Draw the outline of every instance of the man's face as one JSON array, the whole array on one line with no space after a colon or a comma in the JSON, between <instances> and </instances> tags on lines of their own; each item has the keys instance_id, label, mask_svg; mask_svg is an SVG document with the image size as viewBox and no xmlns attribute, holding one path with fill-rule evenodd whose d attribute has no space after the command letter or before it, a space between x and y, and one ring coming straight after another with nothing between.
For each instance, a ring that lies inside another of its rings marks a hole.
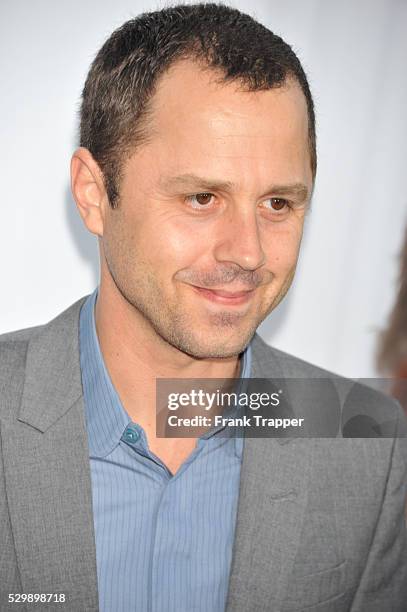
<instances>
[{"instance_id":1,"label":"man's face","mask_svg":"<svg viewBox=\"0 0 407 612\"><path fill-rule=\"evenodd\" d=\"M152 139L126 162L120 193L119 208L105 210L102 250L110 273L124 297L156 334L181 351L197 358L222 358L239 354L249 342L258 326L285 295L294 275L303 228L304 216L312 189L306 101L298 83L290 81L280 88L257 92L239 91L236 84L214 84L214 71L204 71L191 61L182 61L174 65L161 79L153 100ZM242 298L235 294L247 291Z\"/></svg>"}]
</instances>

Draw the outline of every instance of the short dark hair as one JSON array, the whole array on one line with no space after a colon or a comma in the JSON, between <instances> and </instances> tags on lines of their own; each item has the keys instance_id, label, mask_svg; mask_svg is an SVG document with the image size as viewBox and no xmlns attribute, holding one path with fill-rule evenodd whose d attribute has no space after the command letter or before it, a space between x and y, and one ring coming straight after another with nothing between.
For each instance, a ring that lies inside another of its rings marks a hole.
<instances>
[{"instance_id":1,"label":"short dark hair","mask_svg":"<svg viewBox=\"0 0 407 612\"><path fill-rule=\"evenodd\" d=\"M113 208L117 206L121 173L125 159L148 140L147 119L149 115L149 107L158 79L172 64L181 59L194 59L207 67L220 70L223 82L238 81L249 91L267 90L283 85L288 77L295 77L307 100L310 154L313 179L316 172L316 144L314 106L307 79L299 60L290 46L278 36L248 15L222 4L200 3L188 5L180 5L142 14L128 21L114 31L98 52L90 68L82 94L80 117L80 145L88 149L101 168L110 204Z\"/></svg>"}]
</instances>

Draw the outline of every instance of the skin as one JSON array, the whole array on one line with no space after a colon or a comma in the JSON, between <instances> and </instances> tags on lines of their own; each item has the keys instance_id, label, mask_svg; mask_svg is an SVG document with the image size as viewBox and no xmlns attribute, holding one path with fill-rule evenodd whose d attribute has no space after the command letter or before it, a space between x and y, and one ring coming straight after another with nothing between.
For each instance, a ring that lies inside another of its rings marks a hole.
<instances>
[{"instance_id":1,"label":"skin","mask_svg":"<svg viewBox=\"0 0 407 612\"><path fill-rule=\"evenodd\" d=\"M109 205L100 169L88 150L80 148L74 153L71 164L72 188L79 212L88 230L99 237L101 276L96 312L96 326L102 353L113 383L129 416L145 429L150 448L175 471L195 445L195 439L160 439L155 436L155 382L157 377L180 378L232 378L239 375L240 364L239 355L250 341L258 326L284 297L294 277L306 213L312 189L306 101L299 85L291 79L282 87L266 91L245 92L232 83L216 84L213 70L204 70L191 60L183 60L172 66L160 80L153 101L150 139L126 161L121 184L119 207L113 210ZM239 305L213 303L198 292L193 285L230 291L255 289L246 303ZM174 182L174 178L188 174L203 177L207 182Z\"/></svg>"}]
</instances>

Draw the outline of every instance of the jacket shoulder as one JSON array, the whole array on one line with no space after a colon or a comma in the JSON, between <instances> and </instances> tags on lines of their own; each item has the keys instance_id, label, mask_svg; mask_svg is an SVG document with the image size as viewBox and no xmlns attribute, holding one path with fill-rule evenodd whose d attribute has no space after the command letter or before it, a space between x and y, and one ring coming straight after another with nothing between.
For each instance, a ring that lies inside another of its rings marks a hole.
<instances>
[{"instance_id":1,"label":"jacket shoulder","mask_svg":"<svg viewBox=\"0 0 407 612\"><path fill-rule=\"evenodd\" d=\"M1 334L0 339L0 418L13 418L20 404L27 370L27 355L31 355L31 364L35 363L37 359L44 359L44 355L50 347L56 350L63 350L66 344L66 339L71 337L73 332L76 327L80 308L88 296L85 296L76 301L50 321L44 324L21 329Z\"/></svg>"},{"instance_id":2,"label":"jacket shoulder","mask_svg":"<svg viewBox=\"0 0 407 612\"><path fill-rule=\"evenodd\" d=\"M8 332L0 335L0 408L5 403L1 400L7 398L11 392L15 394L17 381L22 380L24 376L26 355L28 346L30 339L42 330L44 326L40 325Z\"/></svg>"},{"instance_id":3,"label":"jacket shoulder","mask_svg":"<svg viewBox=\"0 0 407 612\"><path fill-rule=\"evenodd\" d=\"M12 331L0 334L0 355L5 344L12 344L17 342L21 342L25 343L30 340L31 337L42 330L44 327L44 325L39 325Z\"/></svg>"},{"instance_id":4,"label":"jacket shoulder","mask_svg":"<svg viewBox=\"0 0 407 612\"><path fill-rule=\"evenodd\" d=\"M329 378L346 380L345 378L333 372L311 363L274 347L265 342L259 334L255 333L252 342L252 347L254 359L260 366L256 369L264 376L274 373L277 366L281 375L285 378Z\"/></svg>"},{"instance_id":5,"label":"jacket shoulder","mask_svg":"<svg viewBox=\"0 0 407 612\"><path fill-rule=\"evenodd\" d=\"M23 388L25 373L25 367L28 344L30 334L21 334L22 331L26 332L28 330L18 330L17 332L13 332L0 336L0 419L7 418L14 414L20 402Z\"/></svg>"},{"instance_id":6,"label":"jacket shoulder","mask_svg":"<svg viewBox=\"0 0 407 612\"><path fill-rule=\"evenodd\" d=\"M402 407L389 393L388 389L376 387L379 380L355 379L345 377L299 358L269 345L256 333L253 339L252 348L254 366L252 372L254 378L288 379L286 382L292 396L297 396L300 404L311 415L315 415L318 410L337 414L342 424L342 433L347 437L387 437L394 435L407 438L407 421Z\"/></svg>"},{"instance_id":7,"label":"jacket shoulder","mask_svg":"<svg viewBox=\"0 0 407 612\"><path fill-rule=\"evenodd\" d=\"M29 341L38 333L40 333L44 326L40 325L5 333L0 335L0 418L4 418L14 413L19 403L22 394L25 375L26 358Z\"/></svg>"}]
</instances>

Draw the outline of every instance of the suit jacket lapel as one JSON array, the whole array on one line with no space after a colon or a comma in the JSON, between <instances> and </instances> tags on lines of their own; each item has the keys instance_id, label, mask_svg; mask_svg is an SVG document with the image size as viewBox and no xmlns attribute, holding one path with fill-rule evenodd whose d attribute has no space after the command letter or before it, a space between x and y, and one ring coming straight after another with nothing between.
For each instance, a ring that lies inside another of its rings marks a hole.
<instances>
[{"instance_id":1,"label":"suit jacket lapel","mask_svg":"<svg viewBox=\"0 0 407 612\"><path fill-rule=\"evenodd\" d=\"M79 357L78 333L79 311L84 297L41 329L30 341L28 346L25 381L18 420L6 423L3 438L4 466L10 514L23 591L27 593L65 593L69 609L98 611L97 578L89 456L82 391Z\"/></svg>"},{"instance_id":2,"label":"suit jacket lapel","mask_svg":"<svg viewBox=\"0 0 407 612\"><path fill-rule=\"evenodd\" d=\"M291 570L294 562L299 542L307 499L307 482L309 475L311 460L311 447L308 440L286 440L286 444L280 444L276 439L246 439L242 467L235 538L226 612L279 611L285 597Z\"/></svg>"},{"instance_id":3,"label":"suit jacket lapel","mask_svg":"<svg viewBox=\"0 0 407 612\"><path fill-rule=\"evenodd\" d=\"M253 612L270 610L278 612L286 595L290 574L298 548L307 503L308 489L307 485L312 466L312 447L310 440L298 438L246 438L241 469L240 487L234 545L226 612ZM256 333L252 343L253 353L252 378L285 378L273 351L264 345Z\"/></svg>"}]
</instances>

